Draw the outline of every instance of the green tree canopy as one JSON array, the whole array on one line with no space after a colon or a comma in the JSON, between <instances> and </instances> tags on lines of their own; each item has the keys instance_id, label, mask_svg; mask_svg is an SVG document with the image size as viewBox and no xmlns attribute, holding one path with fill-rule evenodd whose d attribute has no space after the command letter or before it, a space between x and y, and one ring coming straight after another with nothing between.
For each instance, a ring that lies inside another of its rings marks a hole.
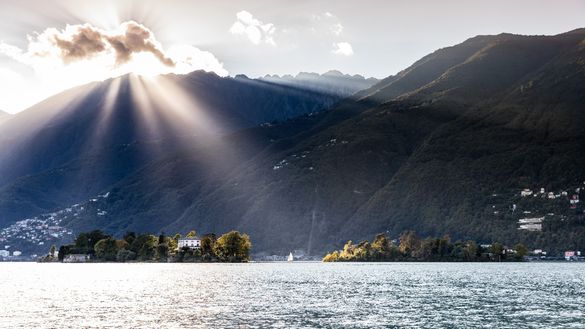
<instances>
[{"instance_id":1,"label":"green tree canopy","mask_svg":"<svg viewBox=\"0 0 585 329\"><path fill-rule=\"evenodd\" d=\"M222 261L237 262L249 261L250 257L251 243L248 235L235 231L231 231L218 238L213 249L217 257Z\"/></svg>"},{"instance_id":2,"label":"green tree canopy","mask_svg":"<svg viewBox=\"0 0 585 329\"><path fill-rule=\"evenodd\" d=\"M86 233L80 233L75 240L74 245L75 253L81 253L94 254L94 247L97 242L103 239L109 238L110 236L104 233L100 230L96 230Z\"/></svg>"},{"instance_id":3,"label":"green tree canopy","mask_svg":"<svg viewBox=\"0 0 585 329\"><path fill-rule=\"evenodd\" d=\"M100 259L108 261L115 261L119 250L118 246L119 246L118 242L114 239L110 237L102 239L97 242L94 247L95 251L95 255Z\"/></svg>"}]
</instances>

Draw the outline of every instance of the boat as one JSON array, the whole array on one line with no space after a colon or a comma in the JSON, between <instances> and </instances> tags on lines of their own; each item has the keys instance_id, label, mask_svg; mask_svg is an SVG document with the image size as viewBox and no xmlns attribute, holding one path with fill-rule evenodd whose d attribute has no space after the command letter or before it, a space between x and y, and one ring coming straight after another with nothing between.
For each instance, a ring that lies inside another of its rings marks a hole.
<instances>
[{"instance_id":1,"label":"boat","mask_svg":"<svg viewBox=\"0 0 585 329\"><path fill-rule=\"evenodd\" d=\"M294 257L292 253L293 252L291 252L288 257L287 261L290 262L294 261Z\"/></svg>"}]
</instances>

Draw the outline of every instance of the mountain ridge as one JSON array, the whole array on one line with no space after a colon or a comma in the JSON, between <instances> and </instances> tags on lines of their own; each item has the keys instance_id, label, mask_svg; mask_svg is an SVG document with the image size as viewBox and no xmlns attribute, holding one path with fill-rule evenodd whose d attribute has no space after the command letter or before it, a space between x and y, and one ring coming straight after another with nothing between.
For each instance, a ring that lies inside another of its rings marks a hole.
<instances>
[{"instance_id":1,"label":"mountain ridge","mask_svg":"<svg viewBox=\"0 0 585 329\"><path fill-rule=\"evenodd\" d=\"M88 214L67 220L65 225L77 231L99 227L118 235L128 230L145 231L185 232L195 228L202 232L221 232L231 229L245 231L253 237L257 253L284 253L293 249L303 249L311 255L339 248L344 241L364 239L382 231L396 237L404 230L414 229L423 235L451 235L453 239L472 239L485 242L525 243L529 246L557 252L585 246L585 221L582 204L572 208L569 199L585 181L581 168L585 165L585 129L582 105L585 101L585 29L554 36L519 36L507 34L476 37L428 55L397 75L389 77L339 102L331 110L294 118L278 123L247 128L229 133L209 144L174 150L147 164L99 192L110 195L98 204L107 215ZM519 230L518 221L526 216L545 216L542 232ZM527 187L538 191L541 187L553 193L553 200L543 193L527 200L518 193ZM571 195L556 197L567 190Z\"/></svg>"},{"instance_id":2,"label":"mountain ridge","mask_svg":"<svg viewBox=\"0 0 585 329\"><path fill-rule=\"evenodd\" d=\"M243 81L231 77L223 78L211 73L199 71L186 75L166 75L163 80L185 90L174 97L188 97L196 99L198 107L190 110L195 111L213 110L190 119L180 112L186 103L170 106L144 100L144 83L140 77L128 75L67 90L11 117L11 124L0 131L0 191L0 223L42 211L50 211L49 205L61 207L87 198L153 159L192 143L195 138L204 139L211 135L281 120L324 110L352 91L347 89L336 95L255 80ZM93 182L87 190L74 187L82 182ZM88 159L98 159L97 163L82 166ZM219 122L214 131L206 122ZM54 185L55 189L47 189L47 184ZM125 161L118 161L115 157L121 157ZM44 191L41 195L34 190ZM79 177L73 180L73 173Z\"/></svg>"}]
</instances>

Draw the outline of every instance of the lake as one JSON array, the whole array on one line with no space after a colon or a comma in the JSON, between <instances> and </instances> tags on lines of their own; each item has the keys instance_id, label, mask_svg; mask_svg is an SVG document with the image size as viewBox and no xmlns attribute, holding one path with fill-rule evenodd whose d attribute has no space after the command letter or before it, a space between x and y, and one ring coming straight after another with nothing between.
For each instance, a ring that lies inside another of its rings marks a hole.
<instances>
[{"instance_id":1,"label":"lake","mask_svg":"<svg viewBox=\"0 0 585 329\"><path fill-rule=\"evenodd\" d=\"M467 328L471 327L494 328L540 327L545 328L585 328L585 263L300 263L292 263L206 264L66 264L0 263L0 326L4 328L184 328L228 327L255 328L265 327L298 328L312 327L325 328Z\"/></svg>"}]
</instances>

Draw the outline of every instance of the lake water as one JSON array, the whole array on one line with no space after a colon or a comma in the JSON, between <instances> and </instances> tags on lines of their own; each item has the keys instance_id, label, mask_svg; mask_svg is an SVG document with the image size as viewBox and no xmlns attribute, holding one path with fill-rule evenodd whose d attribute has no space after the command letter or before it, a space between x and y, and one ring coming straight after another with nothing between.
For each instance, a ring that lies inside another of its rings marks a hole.
<instances>
[{"instance_id":1,"label":"lake water","mask_svg":"<svg viewBox=\"0 0 585 329\"><path fill-rule=\"evenodd\" d=\"M372 327L397 328L467 328L471 327L494 328L585 328L585 263L567 263L387 263L335 264L313 263L189 264L64 264L0 263L0 327L5 328L179 328L222 327L258 328L263 327L298 328L312 327L329 328L368 328Z\"/></svg>"}]
</instances>

